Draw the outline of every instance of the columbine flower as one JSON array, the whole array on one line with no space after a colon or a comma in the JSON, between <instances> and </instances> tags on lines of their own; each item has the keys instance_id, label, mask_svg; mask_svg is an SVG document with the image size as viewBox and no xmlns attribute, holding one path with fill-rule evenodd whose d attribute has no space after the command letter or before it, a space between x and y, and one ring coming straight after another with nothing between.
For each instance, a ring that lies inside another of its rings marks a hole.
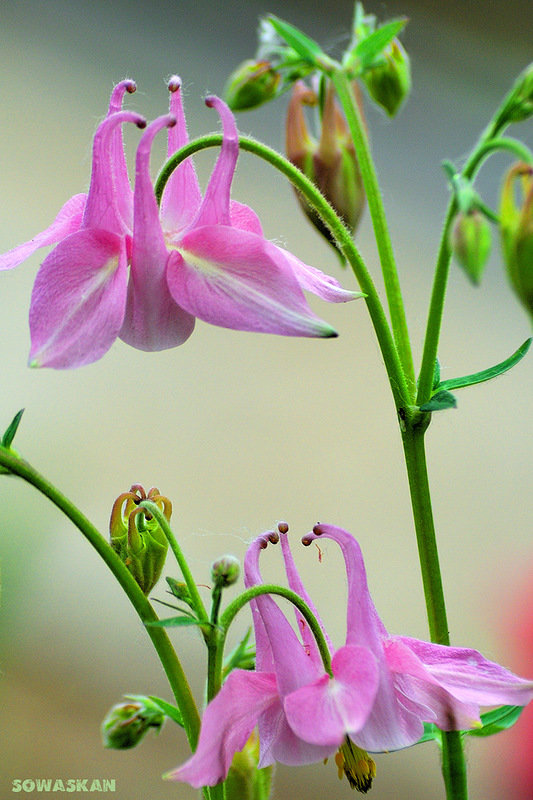
<instances>
[{"instance_id":1,"label":"columbine flower","mask_svg":"<svg viewBox=\"0 0 533 800\"><path fill-rule=\"evenodd\" d=\"M317 525L302 541L307 545L319 536L332 539L340 545L345 560L348 582L347 632L346 645L335 651L325 636L331 651L331 675L326 672L306 621L296 612L301 640L270 596L259 596L252 602L257 651L256 671L233 670L221 690L205 709L197 751L185 764L167 776L198 787L215 784L225 778L235 752L242 748L254 726L258 725L261 748L260 768L276 761L291 765L311 763L337 752L336 763L355 787L367 792L376 768L365 750L377 752L403 748L416 743L423 733L423 722L433 722L444 730L467 729L480 724L479 706L506 703L525 706L533 697L533 683L522 679L470 649L445 647L406 637L389 635L377 614L369 593L361 550L348 532L329 525ZM323 626L294 566L284 525L279 527L289 585L309 606ZM245 578L248 586L262 583L258 565L259 552L278 537L272 534L258 538L248 549L245 561Z\"/></svg>"},{"instance_id":2,"label":"columbine flower","mask_svg":"<svg viewBox=\"0 0 533 800\"><path fill-rule=\"evenodd\" d=\"M0 268L13 268L39 247L59 242L44 261L36 277L30 306L31 366L77 367L100 359L118 337L140 350L159 350L180 345L192 334L196 317L227 328L306 336L335 336L334 330L312 313L301 290L308 290L331 302L343 302L361 295L342 289L337 282L264 239L258 219L249 207L230 201L230 189L238 152L238 137L231 111L217 97L206 100L220 112L224 127L224 142L203 200L191 162L182 163L171 176L158 209L149 172L150 151L155 134L163 128L168 127L168 156L188 141L178 78L171 78L171 114L157 118L142 135L137 151L135 191L131 191L122 143L121 125L128 121L144 127L146 121L136 113L120 110L123 94L134 89L132 81L124 81L113 91L108 114L94 136L92 176L88 195L78 195L68 201L48 230L0 258Z\"/></svg>"}]
</instances>

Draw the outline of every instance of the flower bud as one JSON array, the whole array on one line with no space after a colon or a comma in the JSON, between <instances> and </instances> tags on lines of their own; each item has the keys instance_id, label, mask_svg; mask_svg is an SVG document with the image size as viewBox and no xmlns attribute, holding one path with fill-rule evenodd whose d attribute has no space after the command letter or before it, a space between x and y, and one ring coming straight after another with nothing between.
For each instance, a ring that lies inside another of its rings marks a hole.
<instances>
[{"instance_id":1,"label":"flower bud","mask_svg":"<svg viewBox=\"0 0 533 800\"><path fill-rule=\"evenodd\" d=\"M400 41L395 38L383 52L380 60L376 65L371 67L363 73L362 79L372 99L382 107L391 118L396 114L404 100L408 96L411 86L411 79L409 58Z\"/></svg>"},{"instance_id":2,"label":"flower bud","mask_svg":"<svg viewBox=\"0 0 533 800\"><path fill-rule=\"evenodd\" d=\"M533 115L533 62L525 68L518 78L509 95L496 123L498 128L502 127L510 123L520 122L526 120Z\"/></svg>"},{"instance_id":3,"label":"flower bud","mask_svg":"<svg viewBox=\"0 0 533 800\"><path fill-rule=\"evenodd\" d=\"M270 796L270 788L272 776L272 766L258 769L259 755L259 740L255 730L249 738L244 748L234 755L225 785L226 800L267 800Z\"/></svg>"},{"instance_id":4,"label":"flower bud","mask_svg":"<svg viewBox=\"0 0 533 800\"><path fill-rule=\"evenodd\" d=\"M226 84L224 95L226 102L233 111L240 111L252 109L274 98L277 94L281 79L281 75L267 60L246 60L232 72Z\"/></svg>"},{"instance_id":5,"label":"flower bud","mask_svg":"<svg viewBox=\"0 0 533 800\"><path fill-rule=\"evenodd\" d=\"M143 508L138 505L146 499L156 504L162 511L167 520L171 519L172 505L168 499L160 494L158 489L153 488L146 494L142 486L134 485L130 491L119 496L113 506L110 521L110 541L111 545L133 576L145 595L148 595L160 577L164 564L168 547L168 541L161 530L158 522Z\"/></svg>"},{"instance_id":6,"label":"flower bud","mask_svg":"<svg viewBox=\"0 0 533 800\"><path fill-rule=\"evenodd\" d=\"M240 564L237 558L230 555L226 555L214 562L211 569L211 581L217 586L222 588L227 587L237 582L240 574Z\"/></svg>"},{"instance_id":7,"label":"flower bud","mask_svg":"<svg viewBox=\"0 0 533 800\"><path fill-rule=\"evenodd\" d=\"M144 736L151 726L158 731L162 727L164 720L164 712L147 698L138 698L133 701L116 704L110 710L102 723L101 730L104 747L115 749L127 749L136 746Z\"/></svg>"},{"instance_id":8,"label":"flower bud","mask_svg":"<svg viewBox=\"0 0 533 800\"><path fill-rule=\"evenodd\" d=\"M503 253L508 275L518 298L533 317L533 167L525 163L516 163L509 171L505 179L501 197L500 214L500 228ZM517 207L515 195L515 180L520 177L522 196L522 205Z\"/></svg>"},{"instance_id":9,"label":"flower bud","mask_svg":"<svg viewBox=\"0 0 533 800\"><path fill-rule=\"evenodd\" d=\"M490 253L491 245L491 233L490 226L485 216L478 209L474 208L468 211L460 211L456 216L450 231L450 247L453 254L474 284L479 284L485 266Z\"/></svg>"},{"instance_id":10,"label":"flower bud","mask_svg":"<svg viewBox=\"0 0 533 800\"><path fill-rule=\"evenodd\" d=\"M347 124L336 102L333 85L329 82L326 91L320 139L318 143L309 133L303 110L303 105L316 105L318 101L316 93L299 80L294 87L287 114L286 133L286 150L288 159L313 181L343 220L352 233L356 231L364 206L364 195L361 174ZM330 243L336 246L329 230L303 197L297 192L299 201L308 218Z\"/></svg>"}]
</instances>

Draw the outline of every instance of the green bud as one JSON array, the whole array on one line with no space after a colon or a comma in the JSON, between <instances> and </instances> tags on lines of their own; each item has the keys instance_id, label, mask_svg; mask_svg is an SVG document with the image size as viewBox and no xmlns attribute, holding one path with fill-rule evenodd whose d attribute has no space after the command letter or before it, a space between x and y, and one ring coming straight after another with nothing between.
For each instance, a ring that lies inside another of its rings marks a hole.
<instances>
[{"instance_id":1,"label":"green bud","mask_svg":"<svg viewBox=\"0 0 533 800\"><path fill-rule=\"evenodd\" d=\"M211 581L217 586L222 588L227 587L237 582L240 574L240 564L237 558L231 555L226 555L214 562L211 569Z\"/></svg>"},{"instance_id":2,"label":"green bud","mask_svg":"<svg viewBox=\"0 0 533 800\"><path fill-rule=\"evenodd\" d=\"M456 216L450 231L450 247L455 258L474 284L478 285L490 253L491 245L491 233L490 226L486 218L479 210L474 208L466 212L460 211Z\"/></svg>"},{"instance_id":3,"label":"green bud","mask_svg":"<svg viewBox=\"0 0 533 800\"><path fill-rule=\"evenodd\" d=\"M166 519L170 520L172 505L168 499L160 494L158 489L153 488L146 494L142 486L134 485L129 491L119 496L113 506L110 521L110 541L111 545L133 576L145 595L148 595L159 579L163 568L168 548L168 541L161 530L158 522L144 509L138 505L146 498L160 507Z\"/></svg>"},{"instance_id":4,"label":"green bud","mask_svg":"<svg viewBox=\"0 0 533 800\"><path fill-rule=\"evenodd\" d=\"M519 76L508 97L497 119L496 125L498 129L510 123L520 122L526 120L533 115L533 63L531 63Z\"/></svg>"},{"instance_id":5,"label":"green bud","mask_svg":"<svg viewBox=\"0 0 533 800\"><path fill-rule=\"evenodd\" d=\"M253 732L242 750L234 755L225 785L226 800L269 800L272 775L272 766L258 769L259 755L259 740L257 734Z\"/></svg>"},{"instance_id":6,"label":"green bud","mask_svg":"<svg viewBox=\"0 0 533 800\"><path fill-rule=\"evenodd\" d=\"M500 228L503 254L510 281L520 301L533 317L533 166L519 162L508 171L502 191L500 210ZM519 178L522 194L522 205L517 205L515 197L515 182Z\"/></svg>"},{"instance_id":7,"label":"green bud","mask_svg":"<svg viewBox=\"0 0 533 800\"><path fill-rule=\"evenodd\" d=\"M294 87L288 109L286 125L286 151L288 159L313 181L343 220L352 233L356 230L364 207L365 199L360 171L348 126L337 104L333 85L329 81L326 90L320 137L318 143L309 133L304 114L304 106L318 104L317 94L299 80ZM313 224L332 245L336 246L329 230L301 195L297 193L298 199L304 211ZM359 103L358 88L354 86L356 97Z\"/></svg>"},{"instance_id":8,"label":"green bud","mask_svg":"<svg viewBox=\"0 0 533 800\"><path fill-rule=\"evenodd\" d=\"M376 64L363 72L362 79L371 98L383 108L389 116L394 117L401 105L410 92L411 84L410 64L408 56L399 40L395 38L385 49Z\"/></svg>"},{"instance_id":9,"label":"green bud","mask_svg":"<svg viewBox=\"0 0 533 800\"><path fill-rule=\"evenodd\" d=\"M163 725L165 716L162 710L147 698L138 697L134 700L114 705L107 714L101 726L101 731L104 747L114 749L128 749L136 746L152 726L157 732Z\"/></svg>"},{"instance_id":10,"label":"green bud","mask_svg":"<svg viewBox=\"0 0 533 800\"><path fill-rule=\"evenodd\" d=\"M246 60L232 72L226 84L224 95L226 102L233 111L249 110L273 99L277 95L282 75L267 61Z\"/></svg>"}]
</instances>

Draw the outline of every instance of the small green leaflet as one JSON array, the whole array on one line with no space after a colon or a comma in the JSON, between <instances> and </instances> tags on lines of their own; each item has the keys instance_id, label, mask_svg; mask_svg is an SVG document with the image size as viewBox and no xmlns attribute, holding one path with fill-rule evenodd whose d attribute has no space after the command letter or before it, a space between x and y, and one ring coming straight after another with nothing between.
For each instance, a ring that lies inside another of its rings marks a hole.
<instances>
[{"instance_id":1,"label":"small green leaflet","mask_svg":"<svg viewBox=\"0 0 533 800\"><path fill-rule=\"evenodd\" d=\"M519 363L529 350L532 340L530 337L510 356L503 361L491 367L476 373L460 377L439 382L437 386L434 386L435 392L428 402L420 406L420 411L433 411L456 406L455 399L449 390L462 388L484 382L503 374Z\"/></svg>"},{"instance_id":2,"label":"small green leaflet","mask_svg":"<svg viewBox=\"0 0 533 800\"><path fill-rule=\"evenodd\" d=\"M318 66L319 60L328 60L317 42L307 36L297 28L273 15L268 15L267 19L280 37L306 61Z\"/></svg>"},{"instance_id":3,"label":"small green leaflet","mask_svg":"<svg viewBox=\"0 0 533 800\"><path fill-rule=\"evenodd\" d=\"M374 65L374 62L387 46L401 31L407 23L407 19L398 19L385 24L372 33L357 44L353 51L362 72Z\"/></svg>"},{"instance_id":4,"label":"small green leaflet","mask_svg":"<svg viewBox=\"0 0 533 800\"><path fill-rule=\"evenodd\" d=\"M182 727L184 727L183 717L179 709L162 699L155 696L150 695L149 699L159 707L167 717L171 719L175 722Z\"/></svg>"},{"instance_id":5,"label":"small green leaflet","mask_svg":"<svg viewBox=\"0 0 533 800\"><path fill-rule=\"evenodd\" d=\"M0 445L8 449L10 448L16 433L25 409L20 409L17 413L6 430L0 442Z\"/></svg>"},{"instance_id":6,"label":"small green leaflet","mask_svg":"<svg viewBox=\"0 0 533 800\"><path fill-rule=\"evenodd\" d=\"M189 616L182 615L174 617L152 621L144 622L145 626L154 627L181 627L197 625L205 625L210 623L200 621Z\"/></svg>"},{"instance_id":7,"label":"small green leaflet","mask_svg":"<svg viewBox=\"0 0 533 800\"><path fill-rule=\"evenodd\" d=\"M485 737L493 735L509 728L515 724L523 710L523 706L502 706L498 708L481 715L482 726L460 732L462 736L468 736ZM416 744L420 744L429 741L435 741L442 747L442 736L443 732L435 725L431 723L424 723L424 734Z\"/></svg>"}]
</instances>

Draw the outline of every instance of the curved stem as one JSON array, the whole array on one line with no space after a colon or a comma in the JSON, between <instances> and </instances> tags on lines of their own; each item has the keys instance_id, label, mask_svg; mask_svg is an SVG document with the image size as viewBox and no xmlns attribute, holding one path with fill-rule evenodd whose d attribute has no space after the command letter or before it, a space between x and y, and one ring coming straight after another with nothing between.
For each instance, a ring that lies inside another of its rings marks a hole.
<instances>
[{"instance_id":1,"label":"curved stem","mask_svg":"<svg viewBox=\"0 0 533 800\"><path fill-rule=\"evenodd\" d=\"M149 500L144 500L138 506L145 509L156 519L172 550L184 579L198 618L202 622L209 623L209 618L206 610L187 562L167 520L163 513L156 504Z\"/></svg>"},{"instance_id":2,"label":"curved stem","mask_svg":"<svg viewBox=\"0 0 533 800\"><path fill-rule=\"evenodd\" d=\"M412 401L412 395L406 381L405 374L378 295L375 286L363 260L356 247L349 231L329 203L310 180L303 173L280 154L262 143L248 137L239 136L239 145L241 149L258 156L269 163L287 177L296 188L316 211L330 230L352 269L362 292L366 295L365 300L374 328L385 364L395 402L397 408L407 407ZM160 202L166 182L176 167L186 158L203 149L221 145L223 138L221 134L214 134L192 141L176 152L164 166L157 179L155 186L156 199Z\"/></svg>"},{"instance_id":3,"label":"curved stem","mask_svg":"<svg viewBox=\"0 0 533 800\"><path fill-rule=\"evenodd\" d=\"M272 584L263 584L250 587L229 604L220 618L219 625L219 638L217 667L221 676L223 651L228 630L237 613L250 601L263 594L278 595L288 600L299 610L309 626L315 640L324 665L324 671L332 677L331 656L327 643L321 628L311 610L302 598L290 589Z\"/></svg>"},{"instance_id":4,"label":"curved stem","mask_svg":"<svg viewBox=\"0 0 533 800\"><path fill-rule=\"evenodd\" d=\"M159 620L157 614L129 571L107 541L78 508L43 476L28 463L6 448L0 447L0 464L11 473L20 477L32 485L60 509L82 533L110 569L128 597L143 624ZM168 679L184 721L184 727L192 750L196 748L200 725L200 720L197 708L181 664L164 629L156 626L147 626L146 630L152 641Z\"/></svg>"},{"instance_id":5,"label":"curved stem","mask_svg":"<svg viewBox=\"0 0 533 800\"><path fill-rule=\"evenodd\" d=\"M367 136L358 106L349 80L344 69L340 67L329 74L334 85L352 136L374 229L375 237L382 270L396 347L413 397L415 392L415 372L403 300L380 190Z\"/></svg>"}]
</instances>

